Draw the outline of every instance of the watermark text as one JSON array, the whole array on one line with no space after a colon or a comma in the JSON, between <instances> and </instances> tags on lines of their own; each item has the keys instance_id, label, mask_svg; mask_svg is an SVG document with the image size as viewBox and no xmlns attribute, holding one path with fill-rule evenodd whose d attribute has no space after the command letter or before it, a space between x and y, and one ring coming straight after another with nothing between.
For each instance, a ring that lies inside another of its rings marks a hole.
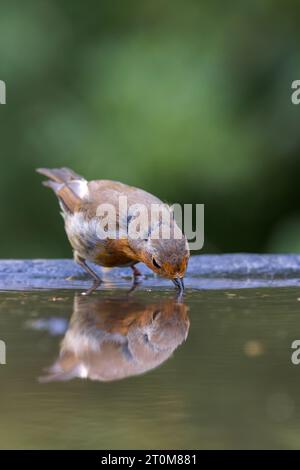
<instances>
[{"instance_id":1,"label":"watermark text","mask_svg":"<svg viewBox=\"0 0 300 470\"><path fill-rule=\"evenodd\" d=\"M5 365L6 363L6 343L2 340L0 340L0 365Z\"/></svg>"},{"instance_id":2,"label":"watermark text","mask_svg":"<svg viewBox=\"0 0 300 470\"><path fill-rule=\"evenodd\" d=\"M6 85L4 81L2 80L0 80L0 104L6 104Z\"/></svg>"}]
</instances>

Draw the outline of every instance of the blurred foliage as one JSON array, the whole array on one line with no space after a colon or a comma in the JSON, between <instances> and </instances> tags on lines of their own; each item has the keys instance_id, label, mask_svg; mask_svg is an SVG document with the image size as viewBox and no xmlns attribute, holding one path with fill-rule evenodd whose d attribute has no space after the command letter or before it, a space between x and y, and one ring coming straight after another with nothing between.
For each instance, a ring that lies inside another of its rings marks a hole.
<instances>
[{"instance_id":1,"label":"blurred foliage","mask_svg":"<svg viewBox=\"0 0 300 470\"><path fill-rule=\"evenodd\" d=\"M139 0L126 1L30 0L25 1L2 0L0 7L0 78L7 83L7 105L0 107L1 164L0 169L0 209L2 224L0 235L0 257L54 257L71 256L54 196L40 186L40 177L33 172L36 166L70 166L88 178L110 178L139 186L170 202L206 204L205 252L240 251L295 251L300 249L300 205L298 198L300 167L299 107L291 105L291 81L300 78L299 33L300 5L293 1L260 0L223 2L219 1Z\"/></svg>"}]
</instances>

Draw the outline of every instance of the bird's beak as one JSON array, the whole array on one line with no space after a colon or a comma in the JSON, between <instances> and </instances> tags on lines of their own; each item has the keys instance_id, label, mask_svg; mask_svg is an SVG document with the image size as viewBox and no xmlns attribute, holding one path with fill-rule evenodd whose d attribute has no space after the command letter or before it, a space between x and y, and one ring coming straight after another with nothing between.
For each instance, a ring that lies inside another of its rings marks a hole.
<instances>
[{"instance_id":1,"label":"bird's beak","mask_svg":"<svg viewBox=\"0 0 300 470\"><path fill-rule=\"evenodd\" d=\"M184 286L183 279L178 277L173 279L172 280L178 290L182 293L184 290Z\"/></svg>"}]
</instances>

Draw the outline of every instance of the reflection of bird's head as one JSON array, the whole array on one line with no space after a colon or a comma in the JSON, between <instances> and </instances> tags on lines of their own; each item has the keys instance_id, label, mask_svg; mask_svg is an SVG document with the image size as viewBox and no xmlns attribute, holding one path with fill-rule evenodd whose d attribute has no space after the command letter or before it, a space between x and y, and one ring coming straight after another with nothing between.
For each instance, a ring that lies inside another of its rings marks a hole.
<instances>
[{"instance_id":1,"label":"reflection of bird's head","mask_svg":"<svg viewBox=\"0 0 300 470\"><path fill-rule=\"evenodd\" d=\"M103 381L119 380L126 377L143 373L156 367L167 359L173 352L187 337L189 326L187 307L182 303L171 300L146 304L141 302L108 300L91 297L75 297L74 310L69 327L62 342L59 356L55 363L49 368L46 376L41 378L41 381L69 380L76 377L87 378Z\"/></svg>"}]
</instances>

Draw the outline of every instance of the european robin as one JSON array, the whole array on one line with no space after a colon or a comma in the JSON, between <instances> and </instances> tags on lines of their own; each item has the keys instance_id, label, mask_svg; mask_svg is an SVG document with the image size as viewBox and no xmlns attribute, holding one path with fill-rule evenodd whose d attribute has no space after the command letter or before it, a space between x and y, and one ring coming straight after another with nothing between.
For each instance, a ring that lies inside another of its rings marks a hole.
<instances>
[{"instance_id":1,"label":"european robin","mask_svg":"<svg viewBox=\"0 0 300 470\"><path fill-rule=\"evenodd\" d=\"M47 374L40 378L40 382L63 381L71 380L76 377L104 381L120 380L130 376L139 375L157 367L168 359L180 344L186 340L190 325L187 306L183 303L171 299L144 304L140 302L114 299L104 299L100 297L84 297L76 295L74 301L74 309L65 335L61 343L59 356L53 365L47 369Z\"/></svg>"},{"instance_id":2,"label":"european robin","mask_svg":"<svg viewBox=\"0 0 300 470\"><path fill-rule=\"evenodd\" d=\"M132 267L135 283L140 275L135 265L139 262L143 262L154 272L173 281L176 287L182 292L184 288L183 279L187 267L189 256L189 250L187 240L175 221L171 208L153 195L143 190L116 181L106 180L98 180L88 181L68 168L53 169L41 168L36 170L50 179L42 183L53 190L58 198L64 219L66 232L74 253L74 259L94 280L93 284L87 293L92 292L101 284L102 280L87 263L87 261L106 267L128 266ZM140 217L141 208L145 208L147 217L141 221ZM159 217L148 217L148 215L154 213L153 208L158 209ZM126 212L121 208L120 201L126 201ZM115 227L115 231L107 230L110 226Z\"/></svg>"}]
</instances>

